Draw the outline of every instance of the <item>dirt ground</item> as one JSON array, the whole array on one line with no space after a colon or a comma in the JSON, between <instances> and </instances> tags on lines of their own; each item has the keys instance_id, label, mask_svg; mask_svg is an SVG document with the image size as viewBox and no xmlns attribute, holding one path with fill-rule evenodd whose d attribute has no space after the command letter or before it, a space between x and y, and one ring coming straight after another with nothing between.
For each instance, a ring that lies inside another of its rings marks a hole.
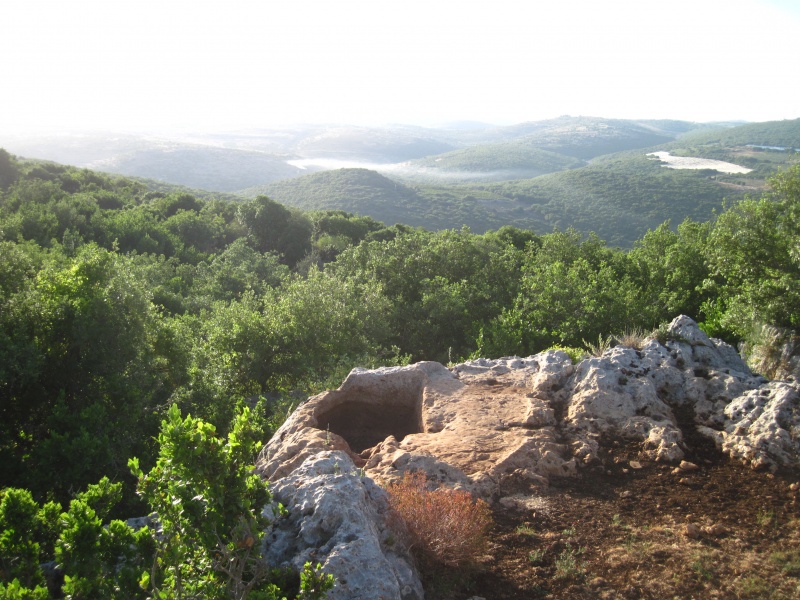
<instances>
[{"instance_id":1,"label":"dirt ground","mask_svg":"<svg viewBox=\"0 0 800 600\"><path fill-rule=\"evenodd\" d=\"M482 598L486 600L548 598L651 599L697 599L718 598L767 599L800 598L800 508L799 473L758 473L722 456L708 439L696 434L687 438L687 460L699 468L672 473L677 466L650 462L639 455L639 446L606 439L601 464L584 469L579 478L553 480L547 489L509 481L503 491L524 501L513 506L496 504L488 551L475 573L440 571L425 576L426 595L431 600ZM683 432L695 431L687 422Z\"/></svg>"}]
</instances>

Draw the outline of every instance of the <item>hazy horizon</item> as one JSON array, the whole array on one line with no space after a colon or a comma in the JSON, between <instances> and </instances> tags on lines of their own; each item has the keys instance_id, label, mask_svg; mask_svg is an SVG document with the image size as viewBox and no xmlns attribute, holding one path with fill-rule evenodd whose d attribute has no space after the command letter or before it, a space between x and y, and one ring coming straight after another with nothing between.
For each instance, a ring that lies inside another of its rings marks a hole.
<instances>
[{"instance_id":1,"label":"hazy horizon","mask_svg":"<svg viewBox=\"0 0 800 600\"><path fill-rule=\"evenodd\" d=\"M336 4L311 0L284 3L196 1L7 0L0 8L0 50L6 58L0 131L19 134L69 131L172 132L204 132L281 127L296 124L405 125L432 126L467 120L506 125L567 115L635 119L674 119L698 122L782 120L800 118L800 81L794 76L793 61L800 36L800 4L786 0L683 0L658 4L633 0L599 1L575 0L526 7L506 0L495 2L350 1Z\"/></svg>"}]
</instances>

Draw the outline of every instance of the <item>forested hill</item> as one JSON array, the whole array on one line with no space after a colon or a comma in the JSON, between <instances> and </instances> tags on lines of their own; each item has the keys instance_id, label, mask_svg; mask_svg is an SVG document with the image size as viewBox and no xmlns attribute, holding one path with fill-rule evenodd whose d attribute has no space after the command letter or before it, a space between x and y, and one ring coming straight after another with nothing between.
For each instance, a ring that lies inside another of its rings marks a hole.
<instances>
[{"instance_id":1,"label":"forested hill","mask_svg":"<svg viewBox=\"0 0 800 600\"><path fill-rule=\"evenodd\" d=\"M246 198L264 194L282 203L304 209L340 209L366 215L386 223L402 223L434 229L453 229L466 225L479 234L508 224L542 233L573 227L585 234L594 232L610 244L628 248L647 231L667 220L677 224L688 217L700 221L708 220L721 208L725 199L732 200L759 189L721 186L715 176L705 173L665 169L639 152L579 169L565 171L531 179L453 186L404 183L366 169L345 169L316 173L295 179L243 191Z\"/></svg>"},{"instance_id":2,"label":"forested hill","mask_svg":"<svg viewBox=\"0 0 800 600\"><path fill-rule=\"evenodd\" d=\"M680 122L633 122L583 118L564 118L557 120L527 124L481 133L492 141L382 169L382 176L361 169L323 172L243 191L248 198L263 193L292 206L351 210L387 222L400 222L432 228L457 228L466 224L478 233L508 224L542 233L572 226L585 233L593 231L609 243L628 248L648 230L667 220L677 223L684 219L707 220L728 201L763 192L765 177L798 161L791 150L775 151L769 147L800 148L800 120L754 124L734 127L696 127ZM669 151L675 156L714 159L753 169L749 174L728 174L715 169L713 165L691 169L672 169L647 154L658 150ZM596 155L613 147L616 151L629 146L638 148L600 156ZM669 143L646 148L639 145L670 139ZM588 164L575 156L593 156Z\"/></svg>"}]
</instances>

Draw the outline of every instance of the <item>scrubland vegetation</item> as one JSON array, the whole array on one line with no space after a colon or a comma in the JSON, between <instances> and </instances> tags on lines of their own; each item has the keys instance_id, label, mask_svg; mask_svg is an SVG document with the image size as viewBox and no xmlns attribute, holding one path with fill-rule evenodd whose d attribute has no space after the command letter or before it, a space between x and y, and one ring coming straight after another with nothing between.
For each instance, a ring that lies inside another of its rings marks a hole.
<instances>
[{"instance_id":1,"label":"scrubland vegetation","mask_svg":"<svg viewBox=\"0 0 800 600\"><path fill-rule=\"evenodd\" d=\"M693 317L713 336L752 343L765 326L792 333L800 327L800 166L775 175L763 197L730 204L711 221L688 220L655 226L626 252L571 229L542 234L507 226L478 235L467 229L432 232L339 211L300 212L261 196L239 203L169 191L153 192L140 182L52 164L17 160L0 149L0 487L4 488L0 513L0 594L13 598L48 597L43 582L37 563L54 559L65 566L64 591L72 597L108 597L93 585L117 586L111 595L167 597L190 585L212 597L239 597L269 583L243 553L254 548L258 505L269 493L246 471L255 445L266 441L300 397L338 384L350 368L424 360L452 361L470 356L530 355L555 345L574 347L626 329L650 330L681 313ZM165 534L160 539L133 532L108 520L158 510ZM182 456L176 436L190 436L213 457ZM182 493L190 512L171 517L165 500ZM246 503L220 504L217 486L248 499ZM140 548L121 571L113 565L123 548ZM208 568L201 572L183 572L189 554ZM198 546L184 545L187 530L197 532Z\"/></svg>"}]
</instances>

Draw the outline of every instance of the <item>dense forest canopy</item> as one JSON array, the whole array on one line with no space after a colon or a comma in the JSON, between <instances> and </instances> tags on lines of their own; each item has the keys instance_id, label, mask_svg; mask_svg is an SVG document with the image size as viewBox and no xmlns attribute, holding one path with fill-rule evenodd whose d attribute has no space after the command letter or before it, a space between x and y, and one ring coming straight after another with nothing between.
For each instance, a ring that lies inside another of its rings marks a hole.
<instances>
[{"instance_id":1,"label":"dense forest canopy","mask_svg":"<svg viewBox=\"0 0 800 600\"><path fill-rule=\"evenodd\" d=\"M262 196L238 203L179 192L152 192L141 182L50 163L21 161L0 149L0 486L30 489L33 500L66 503L103 476L123 485L121 511L138 511L128 460L135 456L145 471L157 463L160 423L165 419L177 429L181 412L208 422L221 437L235 430L236 414L250 406L248 437L265 441L299 396L337 384L349 369L422 360L453 361L471 356L529 355L554 346L581 347L589 340L635 328L649 331L682 312L699 321L710 334L748 343L764 324L796 331L800 326L800 166L780 171L763 197L733 203L712 220L653 226L628 252L608 246L601 238L568 229L542 235L507 225L478 235L466 228L433 232L335 210L299 211Z\"/></svg>"}]
</instances>

